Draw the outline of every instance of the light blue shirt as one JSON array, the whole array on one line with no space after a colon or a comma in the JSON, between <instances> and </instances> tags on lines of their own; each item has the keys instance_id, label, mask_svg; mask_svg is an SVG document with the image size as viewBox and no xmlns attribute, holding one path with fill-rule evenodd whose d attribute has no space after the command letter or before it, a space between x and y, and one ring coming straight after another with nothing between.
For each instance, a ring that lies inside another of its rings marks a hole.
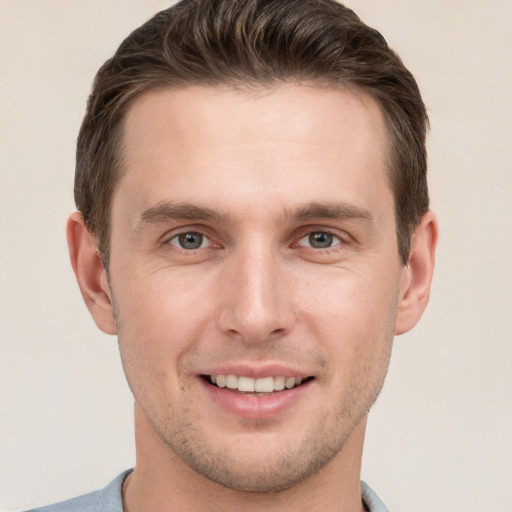
<instances>
[{"instance_id":1,"label":"light blue shirt","mask_svg":"<svg viewBox=\"0 0 512 512\"><path fill-rule=\"evenodd\" d=\"M103 489L56 504L34 509L26 512L123 512L122 497L122 485L124 480L131 470L127 470L121 474ZM390 512L376 494L365 482L361 482L361 491L363 502L369 512Z\"/></svg>"}]
</instances>

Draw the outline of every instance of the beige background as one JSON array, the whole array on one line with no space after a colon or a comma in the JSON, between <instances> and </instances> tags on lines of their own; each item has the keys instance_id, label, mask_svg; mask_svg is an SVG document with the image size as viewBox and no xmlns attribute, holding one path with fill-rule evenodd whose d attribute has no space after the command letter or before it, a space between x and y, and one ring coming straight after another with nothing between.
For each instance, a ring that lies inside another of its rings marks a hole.
<instances>
[{"instance_id":1,"label":"beige background","mask_svg":"<svg viewBox=\"0 0 512 512\"><path fill-rule=\"evenodd\" d=\"M445 1L355 0L348 2L368 23L379 28L416 76L431 114L430 161L433 204L442 225L437 269L430 309L414 332L397 339L388 381L370 419L362 474L393 511L512 511L512 35L512 1L450 0ZM65 218L73 208L72 195L74 144L93 74L129 31L170 2L151 0L0 0L0 508L14 510L58 500L103 486L120 471L134 464L131 400L118 359L116 340L98 332L84 307L69 266L64 235Z\"/></svg>"}]
</instances>

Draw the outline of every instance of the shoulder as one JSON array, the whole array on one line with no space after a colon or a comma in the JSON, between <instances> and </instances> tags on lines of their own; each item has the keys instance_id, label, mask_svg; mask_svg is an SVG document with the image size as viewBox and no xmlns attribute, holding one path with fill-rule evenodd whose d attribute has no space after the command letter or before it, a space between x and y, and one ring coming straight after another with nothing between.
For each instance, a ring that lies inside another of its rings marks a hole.
<instances>
[{"instance_id":1,"label":"shoulder","mask_svg":"<svg viewBox=\"0 0 512 512\"><path fill-rule=\"evenodd\" d=\"M361 491L362 499L366 509L370 512L389 512L388 508L384 504L380 499L376 493L370 488L370 486L363 481L361 481Z\"/></svg>"},{"instance_id":2,"label":"shoulder","mask_svg":"<svg viewBox=\"0 0 512 512\"><path fill-rule=\"evenodd\" d=\"M122 499L122 485L124 480L131 470L127 470L121 474L103 489L56 504L34 509L26 512L123 512Z\"/></svg>"}]
</instances>

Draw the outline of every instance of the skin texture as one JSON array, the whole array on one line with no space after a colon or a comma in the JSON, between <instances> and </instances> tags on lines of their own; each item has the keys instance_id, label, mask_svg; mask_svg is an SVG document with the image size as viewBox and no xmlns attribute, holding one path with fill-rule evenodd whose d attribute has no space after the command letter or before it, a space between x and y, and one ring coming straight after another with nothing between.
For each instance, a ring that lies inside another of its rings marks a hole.
<instances>
[{"instance_id":1,"label":"skin texture","mask_svg":"<svg viewBox=\"0 0 512 512\"><path fill-rule=\"evenodd\" d=\"M117 336L125 372L135 399L137 466L124 488L126 510L209 510L213 498L217 509L280 510L362 510L358 485L366 416L380 390L386 373L394 335L407 331L419 320L428 300L437 236L436 218L429 211L412 237L409 265L401 267L397 247L393 199L386 172L387 140L383 117L377 104L364 94L294 85L248 92L196 87L147 93L135 100L125 121L125 173L114 195L112 206L112 238L109 280L79 213L71 217L67 229L71 258L84 298L99 328ZM277 375L284 371L311 378L288 404L269 414L233 412L214 400L203 377L227 368L238 374ZM327 247L313 247L311 234L329 233L333 242ZM179 246L186 232L203 242L193 251Z\"/></svg>"}]
</instances>

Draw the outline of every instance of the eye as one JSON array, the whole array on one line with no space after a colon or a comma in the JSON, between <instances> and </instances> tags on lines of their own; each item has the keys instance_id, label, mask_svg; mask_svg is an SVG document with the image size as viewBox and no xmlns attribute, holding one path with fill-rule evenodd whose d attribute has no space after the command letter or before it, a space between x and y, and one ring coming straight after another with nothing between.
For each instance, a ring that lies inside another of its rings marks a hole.
<instances>
[{"instance_id":1,"label":"eye","mask_svg":"<svg viewBox=\"0 0 512 512\"><path fill-rule=\"evenodd\" d=\"M185 250L194 250L206 247L208 245L209 239L201 233L197 232L186 232L173 236L169 241L170 244L178 247Z\"/></svg>"},{"instance_id":2,"label":"eye","mask_svg":"<svg viewBox=\"0 0 512 512\"><path fill-rule=\"evenodd\" d=\"M311 247L315 249L324 249L341 244L342 240L337 236L329 232L323 231L314 231L301 238L298 242L298 246L307 246Z\"/></svg>"}]
</instances>

